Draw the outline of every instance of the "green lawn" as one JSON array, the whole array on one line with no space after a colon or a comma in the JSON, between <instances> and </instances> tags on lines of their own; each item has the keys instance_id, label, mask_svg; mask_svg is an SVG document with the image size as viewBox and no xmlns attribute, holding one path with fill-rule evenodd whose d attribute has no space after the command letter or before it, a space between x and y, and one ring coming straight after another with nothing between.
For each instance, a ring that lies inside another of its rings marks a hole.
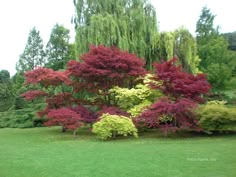
<instances>
[{"instance_id":1,"label":"green lawn","mask_svg":"<svg viewBox=\"0 0 236 177\"><path fill-rule=\"evenodd\" d=\"M139 139L128 138L124 138L111 141L102 142L86 131L82 131L75 139L70 133L64 134L60 133L58 127L53 128L15 129L0 129L0 177L236 177L236 135L220 136L189 136L188 134L165 138L155 132L142 134Z\"/></svg>"}]
</instances>

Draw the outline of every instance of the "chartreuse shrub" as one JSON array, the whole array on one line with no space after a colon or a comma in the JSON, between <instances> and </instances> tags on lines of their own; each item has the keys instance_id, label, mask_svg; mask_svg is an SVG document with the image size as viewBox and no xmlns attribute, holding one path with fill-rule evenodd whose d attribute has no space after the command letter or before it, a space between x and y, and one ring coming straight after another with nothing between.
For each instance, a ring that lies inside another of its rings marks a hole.
<instances>
[{"instance_id":1,"label":"chartreuse shrub","mask_svg":"<svg viewBox=\"0 0 236 177\"><path fill-rule=\"evenodd\" d=\"M118 135L125 136L131 135L135 137L138 137L137 130L132 121L130 118L124 116L105 114L103 114L100 118L101 118L101 120L94 124L92 132L96 134L99 138L104 140L118 136Z\"/></svg>"},{"instance_id":2,"label":"chartreuse shrub","mask_svg":"<svg viewBox=\"0 0 236 177\"><path fill-rule=\"evenodd\" d=\"M236 131L236 109L234 108L228 107L224 105L220 104L208 104L204 105L201 105L197 111L199 122L204 130L211 132L214 131L221 131L219 132L228 131Z\"/></svg>"},{"instance_id":3,"label":"chartreuse shrub","mask_svg":"<svg viewBox=\"0 0 236 177\"><path fill-rule=\"evenodd\" d=\"M148 100L144 100L143 102L139 104L134 106L130 109L129 108L128 113L130 113L132 117L135 117L139 115L149 107L152 103L152 102Z\"/></svg>"},{"instance_id":4,"label":"chartreuse shrub","mask_svg":"<svg viewBox=\"0 0 236 177\"><path fill-rule=\"evenodd\" d=\"M151 74L147 74L144 78L142 83L138 84L133 88L128 88L114 87L111 89L109 91L112 96L113 94L116 101L117 99L117 104L121 109L125 110L133 116L133 117L138 115L143 111L145 110L145 107L149 106L155 101L163 95L161 91L152 89L150 88L150 84L160 85L162 83L151 80L153 76Z\"/></svg>"}]
</instances>

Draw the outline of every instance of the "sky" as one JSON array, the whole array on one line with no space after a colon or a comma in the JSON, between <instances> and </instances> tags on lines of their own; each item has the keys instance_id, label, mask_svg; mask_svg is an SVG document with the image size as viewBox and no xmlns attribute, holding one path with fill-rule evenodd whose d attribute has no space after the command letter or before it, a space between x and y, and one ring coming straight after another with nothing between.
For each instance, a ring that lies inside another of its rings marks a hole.
<instances>
[{"instance_id":1,"label":"sky","mask_svg":"<svg viewBox=\"0 0 236 177\"><path fill-rule=\"evenodd\" d=\"M16 63L19 59L20 54L22 54L24 50L30 30L34 27L40 31L40 35L46 45L53 27L57 23L63 25L71 31L71 40L73 43L75 34L73 24L71 24L71 18L75 13L73 4L73 0L9 0L11 1L3 0L0 3L0 25L1 23L0 32L0 70L4 69L9 71L12 77L15 73L15 67ZM159 26L159 31L172 31L182 26L186 27L194 36L195 31L195 27L203 6L210 8L212 13L216 15L214 23L220 26L220 31L224 33L236 31L236 26L235 22L236 16L235 6L234 0L160 0L149 0L156 9Z\"/></svg>"}]
</instances>

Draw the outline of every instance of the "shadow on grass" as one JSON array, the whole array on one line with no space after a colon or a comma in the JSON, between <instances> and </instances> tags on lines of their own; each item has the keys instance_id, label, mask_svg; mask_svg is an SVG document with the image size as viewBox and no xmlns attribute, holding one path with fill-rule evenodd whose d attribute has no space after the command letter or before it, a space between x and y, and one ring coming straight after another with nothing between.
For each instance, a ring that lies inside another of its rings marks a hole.
<instances>
[{"instance_id":1,"label":"shadow on grass","mask_svg":"<svg viewBox=\"0 0 236 177\"><path fill-rule=\"evenodd\" d=\"M156 140L189 140L203 138L212 138L210 139L218 138L222 138L220 137L227 138L236 137L236 132L229 132L225 133L215 132L213 134L209 134L202 132L179 131L172 133L171 132L166 136L158 129L149 129L145 131L140 131L139 134L139 138L135 138L131 136L119 136L104 141L97 138L95 134L92 133L90 127L82 127L77 131L77 135L73 137L73 132L69 131L62 133L61 128L62 127L41 127L43 128L29 129L31 132L36 134L40 132L43 136L49 136L50 141L71 141L75 140L78 141L82 140L81 141L101 142L105 142L130 141L134 141L147 139Z\"/></svg>"}]
</instances>

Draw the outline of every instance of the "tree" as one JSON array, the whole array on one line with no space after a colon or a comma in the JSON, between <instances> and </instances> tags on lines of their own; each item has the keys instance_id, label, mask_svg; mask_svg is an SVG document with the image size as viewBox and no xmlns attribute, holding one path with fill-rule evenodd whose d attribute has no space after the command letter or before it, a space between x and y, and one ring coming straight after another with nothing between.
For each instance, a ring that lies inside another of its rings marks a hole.
<instances>
[{"instance_id":1,"label":"tree","mask_svg":"<svg viewBox=\"0 0 236 177\"><path fill-rule=\"evenodd\" d=\"M146 71L143 67L144 66L144 62L134 54L130 54L127 52L122 51L115 47L106 47L102 45L96 46L91 46L90 51L80 57L83 62L71 61L68 64L67 72L73 79L77 84L76 88L77 92L82 92L80 91L85 90L88 92L94 93L97 95L102 96L105 105L112 105L111 100L109 97L109 89L115 86L126 87L132 87L138 82L137 77L145 75Z\"/></svg>"},{"instance_id":2,"label":"tree","mask_svg":"<svg viewBox=\"0 0 236 177\"><path fill-rule=\"evenodd\" d=\"M194 74L198 72L198 67L200 60L198 55L197 54L197 43L195 39L190 32L186 29L182 27L174 31L175 36L174 51L174 53L175 57L179 58L180 63L185 71L187 72L194 73Z\"/></svg>"},{"instance_id":3,"label":"tree","mask_svg":"<svg viewBox=\"0 0 236 177\"><path fill-rule=\"evenodd\" d=\"M102 44L106 46L115 46L121 49L126 50L137 55L146 59L146 68L152 68L152 62L157 60L156 55L156 48L158 44L159 36L157 28L157 24L156 13L154 7L145 0L115 0L99 0L95 1L87 0L74 0L74 4L76 9L76 16L74 20L76 28L76 49L78 56L84 53L88 52L90 43L96 46Z\"/></svg>"},{"instance_id":4,"label":"tree","mask_svg":"<svg viewBox=\"0 0 236 177\"><path fill-rule=\"evenodd\" d=\"M76 132L77 128L87 123L91 123L96 120L97 117L90 111L86 108L81 105L78 105L78 99L74 98L73 91L68 93L64 87L69 86L73 83L72 82L65 71L55 71L51 69L47 68L37 68L36 70L25 72L25 85L36 85L42 87L37 90L29 90L21 95L23 97L28 101L40 98L41 97L45 98L46 105L45 109L41 110L37 113L40 118L47 117L44 125L49 126L53 126L57 125L62 126L62 132L66 131L67 129L72 130Z\"/></svg>"},{"instance_id":5,"label":"tree","mask_svg":"<svg viewBox=\"0 0 236 177\"><path fill-rule=\"evenodd\" d=\"M165 60L166 61L172 58L173 58L174 54L174 52L175 36L173 32L161 32L160 35L160 37L158 49L158 55L160 56L158 56L161 60Z\"/></svg>"},{"instance_id":6,"label":"tree","mask_svg":"<svg viewBox=\"0 0 236 177\"><path fill-rule=\"evenodd\" d=\"M6 70L1 70L0 73L0 111L6 111L12 104L14 96L13 90L13 86L12 82L10 78L10 73Z\"/></svg>"},{"instance_id":7,"label":"tree","mask_svg":"<svg viewBox=\"0 0 236 177\"><path fill-rule=\"evenodd\" d=\"M214 28L214 22L215 14L214 16L206 6L202 10L201 14L197 23L196 29L198 49L198 54L201 60L200 63L200 69L204 72L208 74L208 78L210 82L214 87L215 89L219 89L224 88L226 82L229 78L228 76L232 71L233 67L229 66L232 62L232 58L230 53L228 49L228 44L226 40L219 32L218 28ZM218 75L213 74L213 68L218 70L215 72L222 73ZM224 67L217 67L221 65ZM221 84L218 83L221 82Z\"/></svg>"},{"instance_id":8,"label":"tree","mask_svg":"<svg viewBox=\"0 0 236 177\"><path fill-rule=\"evenodd\" d=\"M210 86L207 81L205 75L201 74L194 75L187 73L182 70L181 66L176 66L176 59L172 59L172 60L162 63L154 65L155 69L155 74L153 79L163 84L159 85L155 85L151 84L151 88L161 89L166 96L154 103L139 116L135 119L137 126L145 126L150 128L154 128L159 127L165 132L170 130L185 129L192 129L199 130L199 126L193 111L191 110L196 107L199 102L203 102L201 95L209 92Z\"/></svg>"},{"instance_id":9,"label":"tree","mask_svg":"<svg viewBox=\"0 0 236 177\"><path fill-rule=\"evenodd\" d=\"M196 33L198 44L207 42L208 39L215 35L217 35L219 34L218 30L218 26L217 28L214 28L214 20L216 16L211 13L210 8L209 10L206 6L202 8L201 14L197 22L196 27Z\"/></svg>"},{"instance_id":10,"label":"tree","mask_svg":"<svg viewBox=\"0 0 236 177\"><path fill-rule=\"evenodd\" d=\"M9 99L10 97L10 100L13 96L12 82L10 78L10 73L6 70L1 70L0 73L0 98L3 99Z\"/></svg>"},{"instance_id":11,"label":"tree","mask_svg":"<svg viewBox=\"0 0 236 177\"><path fill-rule=\"evenodd\" d=\"M39 31L37 31L35 27L30 31L27 43L23 53L20 56L20 58L16 65L16 69L18 73L19 72L23 73L27 71L32 70L37 67L44 66L45 62L45 54L43 48L43 42L40 36Z\"/></svg>"},{"instance_id":12,"label":"tree","mask_svg":"<svg viewBox=\"0 0 236 177\"><path fill-rule=\"evenodd\" d=\"M166 61L172 59L173 57L177 57L184 70L187 72L194 73L194 74L198 72L198 67L200 59L199 58L197 54L197 44L195 39L189 31L183 27L182 27L172 32L161 32L160 37L158 51L159 58Z\"/></svg>"},{"instance_id":13,"label":"tree","mask_svg":"<svg viewBox=\"0 0 236 177\"><path fill-rule=\"evenodd\" d=\"M55 69L53 70L57 70L65 68L66 63L71 59L75 59L75 53L72 51L74 50L73 45L69 43L69 37L70 39L69 32L71 32L62 25L56 24L53 28L51 32L50 38L47 44L46 49L47 62L46 66Z\"/></svg>"}]
</instances>

